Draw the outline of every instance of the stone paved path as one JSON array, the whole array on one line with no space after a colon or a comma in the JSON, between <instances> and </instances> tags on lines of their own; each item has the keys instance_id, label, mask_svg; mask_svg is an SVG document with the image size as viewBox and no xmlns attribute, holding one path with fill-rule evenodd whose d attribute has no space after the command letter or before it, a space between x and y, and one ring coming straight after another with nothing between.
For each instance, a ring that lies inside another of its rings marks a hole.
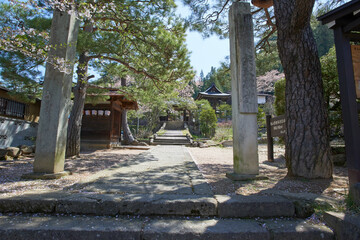
<instances>
[{"instance_id":1,"label":"stone paved path","mask_svg":"<svg viewBox=\"0 0 360 240\"><path fill-rule=\"evenodd\" d=\"M149 151L142 154L133 161L121 164L117 167L102 171L84 180L80 186L86 185L85 191L101 193L130 194L158 194L203 195L211 196L213 193L193 161L186 147L182 146L156 146Z\"/></svg>"}]
</instances>

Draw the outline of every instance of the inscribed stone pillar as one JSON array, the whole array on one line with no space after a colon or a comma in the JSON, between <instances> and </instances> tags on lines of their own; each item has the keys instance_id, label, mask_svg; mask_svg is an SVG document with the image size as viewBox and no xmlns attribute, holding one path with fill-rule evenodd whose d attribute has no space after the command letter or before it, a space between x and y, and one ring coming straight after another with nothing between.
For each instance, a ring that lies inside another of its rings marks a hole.
<instances>
[{"instance_id":1,"label":"inscribed stone pillar","mask_svg":"<svg viewBox=\"0 0 360 240\"><path fill-rule=\"evenodd\" d=\"M257 140L257 110L258 112L257 97L254 38L252 18L250 10L250 4L245 2L234 2L231 7L229 12L230 44L230 49L232 89L232 113L233 135L233 150L234 172L226 175L233 180L244 180L257 178L259 171Z\"/></svg>"},{"instance_id":2,"label":"inscribed stone pillar","mask_svg":"<svg viewBox=\"0 0 360 240\"><path fill-rule=\"evenodd\" d=\"M75 18L75 14L70 15L67 13L55 10L53 15L50 38L51 50L50 49L49 59L63 59L67 64L66 69L58 69L48 62L46 68L41 107L40 114L40 118L36 143L36 151L34 165L34 173L55 174L64 171L64 165L66 145L68 119L71 100L71 92L73 71L73 67L76 54L76 44L79 26L78 20Z\"/></svg>"}]
</instances>

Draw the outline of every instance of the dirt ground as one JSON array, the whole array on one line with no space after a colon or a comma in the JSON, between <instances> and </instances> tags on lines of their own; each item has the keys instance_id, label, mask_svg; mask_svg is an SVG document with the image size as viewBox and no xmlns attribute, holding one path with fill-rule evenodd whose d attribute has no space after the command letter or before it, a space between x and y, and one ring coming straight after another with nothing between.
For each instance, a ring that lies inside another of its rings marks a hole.
<instances>
[{"instance_id":1,"label":"dirt ground","mask_svg":"<svg viewBox=\"0 0 360 240\"><path fill-rule=\"evenodd\" d=\"M284 148L277 146L274 148L276 161L271 163L266 161L267 155L266 145L259 145L260 173L268 177L268 180L241 182L233 182L224 176L228 172L232 172L232 148L221 148L217 147L203 148L188 148L195 161L204 177L210 185L215 194L227 194L231 195L236 194L248 195L253 194L261 194L266 190L272 189L293 192L301 192L322 193L325 195L341 199L345 196L348 186L347 170L343 167L334 167L333 179L327 180L318 180L294 179L286 178L287 170L285 166L285 160L278 155L284 154ZM70 170L73 174L57 180L22 180L21 175L32 172L33 158L28 158L12 161L0 161L0 195L18 195L25 191L34 190L59 190L66 189L71 191L71 186L77 183L82 179L97 172L114 166L121 161L130 161L137 155L146 150L123 150L100 150L92 152L86 152L82 153L80 158L67 159L65 165L65 170Z\"/></svg>"},{"instance_id":2,"label":"dirt ground","mask_svg":"<svg viewBox=\"0 0 360 240\"><path fill-rule=\"evenodd\" d=\"M79 182L86 177L100 171L116 165L121 161L131 161L132 158L146 150L129 150L125 149L117 150L114 149L110 150L99 150L90 152L83 152L80 156L80 158L65 159L65 169L73 173L71 175L55 180L22 180L21 176L27 173L31 173L33 169L33 158L25 158L13 161L0 161L0 194L11 195L18 195L25 191L36 190L47 190L51 189L54 190L71 189L71 186Z\"/></svg>"},{"instance_id":3,"label":"dirt ground","mask_svg":"<svg viewBox=\"0 0 360 240\"><path fill-rule=\"evenodd\" d=\"M347 191L348 183L347 169L344 167L334 167L333 179L326 180L322 179L316 179L312 180L304 179L295 179L286 177L287 171L284 157L284 147L280 146L274 146L274 152L275 162L267 162L267 146L264 144L260 144L258 150L259 156L260 174L269 178L265 180L242 182L233 182L224 175L228 172L233 172L233 155L232 148L221 148L217 147L209 148L191 148L189 149L197 165L204 176L207 180L215 194L240 194L244 195L259 194L267 190L278 190L296 193L303 192L322 194L336 198L343 199Z\"/></svg>"}]
</instances>

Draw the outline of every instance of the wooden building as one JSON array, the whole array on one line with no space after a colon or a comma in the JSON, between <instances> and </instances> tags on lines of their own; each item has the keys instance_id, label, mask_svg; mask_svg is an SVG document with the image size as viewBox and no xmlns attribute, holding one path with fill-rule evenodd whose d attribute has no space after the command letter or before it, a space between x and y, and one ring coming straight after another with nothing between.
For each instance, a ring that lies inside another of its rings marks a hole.
<instances>
[{"instance_id":1,"label":"wooden building","mask_svg":"<svg viewBox=\"0 0 360 240\"><path fill-rule=\"evenodd\" d=\"M9 89L0 86L0 116L2 116L14 119L19 119L33 122L37 122L39 121L41 101L40 99L36 99L32 102L26 102L19 99L14 95L9 94Z\"/></svg>"},{"instance_id":2,"label":"wooden building","mask_svg":"<svg viewBox=\"0 0 360 240\"><path fill-rule=\"evenodd\" d=\"M113 145L120 145L121 139L122 113L124 109L129 110L137 110L138 106L136 101L127 99L124 95L120 94L114 89L105 94L109 97L105 102L99 103L95 105L87 103L84 107L84 113L82 121L81 136L81 145L82 149L91 148L109 148Z\"/></svg>"},{"instance_id":3,"label":"wooden building","mask_svg":"<svg viewBox=\"0 0 360 240\"><path fill-rule=\"evenodd\" d=\"M199 100L204 99L208 100L208 101L215 111L217 107L223 103L230 105L232 104L231 94L221 92L216 86L215 84L212 84L208 89L203 92L200 92L197 96L195 100ZM259 105L262 105L268 102L272 102L274 101L274 97L271 93L267 92L258 92L257 96L257 100Z\"/></svg>"},{"instance_id":4,"label":"wooden building","mask_svg":"<svg viewBox=\"0 0 360 240\"><path fill-rule=\"evenodd\" d=\"M214 83L210 86L210 87L203 92L200 92L197 96L195 100L199 100L204 99L208 100L210 104L214 109L222 103L225 103L231 105L231 94L224 93L219 90Z\"/></svg>"}]
</instances>

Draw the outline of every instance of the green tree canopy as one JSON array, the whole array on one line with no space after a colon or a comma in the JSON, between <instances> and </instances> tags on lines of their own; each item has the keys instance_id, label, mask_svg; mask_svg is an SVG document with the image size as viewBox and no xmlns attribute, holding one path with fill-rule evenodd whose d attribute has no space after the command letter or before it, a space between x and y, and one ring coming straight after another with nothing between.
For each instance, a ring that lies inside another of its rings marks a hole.
<instances>
[{"instance_id":1,"label":"green tree canopy","mask_svg":"<svg viewBox=\"0 0 360 240\"><path fill-rule=\"evenodd\" d=\"M35 48L35 46L45 47L47 40L42 34L34 34L42 31L48 32L51 24L51 19L48 18L40 13L33 11L28 11L19 6L2 3L0 3L0 26L2 30L11 29L14 31L18 31L21 29L29 29L32 34L27 34L24 32L16 37L18 41L24 40L24 48L25 52L14 49L11 52L4 43L0 45L0 67L1 85L9 89L11 93L16 95L25 101L33 99L41 96L41 84L43 80L43 72L41 68L44 63L44 58L35 58L26 54L28 48ZM44 51L40 50L40 54Z\"/></svg>"}]
</instances>

